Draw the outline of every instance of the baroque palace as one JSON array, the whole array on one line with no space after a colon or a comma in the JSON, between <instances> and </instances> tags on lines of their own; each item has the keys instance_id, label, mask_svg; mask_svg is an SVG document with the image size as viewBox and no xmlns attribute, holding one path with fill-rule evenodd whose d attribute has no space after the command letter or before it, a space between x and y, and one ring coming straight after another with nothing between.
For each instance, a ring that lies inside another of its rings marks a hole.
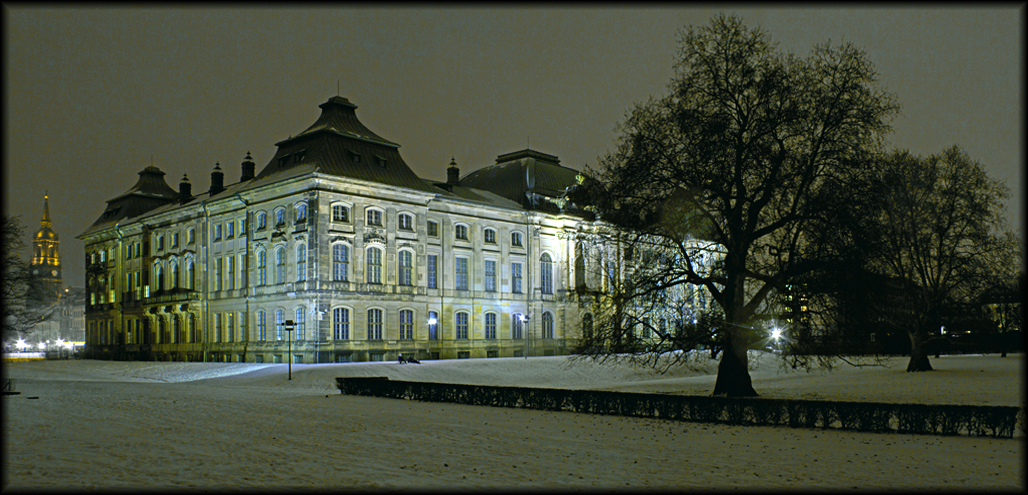
<instances>
[{"instance_id":1,"label":"baroque palace","mask_svg":"<svg viewBox=\"0 0 1028 495\"><path fill-rule=\"evenodd\" d=\"M322 114L307 130L276 144L277 152L258 174L249 152L241 165L239 182L226 185L220 165L215 165L208 192L194 194L189 179L183 175L177 192L164 181L164 172L152 165L142 170L135 185L110 201L99 219L77 238L85 241L87 352L95 358L241 362L286 362L291 351L293 363L394 360L402 356L431 359L565 354L591 321L574 296L575 285L601 283L599 271L575 254L575 235L590 228L589 216L565 199L568 188L583 180L577 171L561 166L555 156L527 149L499 156L495 163L461 177L452 159L445 183L418 178L402 159L397 145L368 130L356 117L356 105L337 95L321 105Z\"/></svg>"}]
</instances>

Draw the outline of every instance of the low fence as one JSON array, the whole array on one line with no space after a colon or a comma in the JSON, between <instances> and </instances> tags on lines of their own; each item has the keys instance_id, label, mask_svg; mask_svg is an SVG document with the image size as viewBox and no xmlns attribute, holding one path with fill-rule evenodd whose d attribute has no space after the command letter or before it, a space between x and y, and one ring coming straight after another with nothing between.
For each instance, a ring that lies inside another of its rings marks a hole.
<instances>
[{"instance_id":1,"label":"low fence","mask_svg":"<svg viewBox=\"0 0 1028 495\"><path fill-rule=\"evenodd\" d=\"M894 432L924 434L986 436L1011 438L1020 424L1021 435L1025 434L1025 420L1022 408L1000 406L932 405L747 398L688 396L600 391L468 385L424 382L393 381L385 377L340 378L335 379L342 394L449 403L639 417L709 423L843 429L870 432Z\"/></svg>"}]
</instances>

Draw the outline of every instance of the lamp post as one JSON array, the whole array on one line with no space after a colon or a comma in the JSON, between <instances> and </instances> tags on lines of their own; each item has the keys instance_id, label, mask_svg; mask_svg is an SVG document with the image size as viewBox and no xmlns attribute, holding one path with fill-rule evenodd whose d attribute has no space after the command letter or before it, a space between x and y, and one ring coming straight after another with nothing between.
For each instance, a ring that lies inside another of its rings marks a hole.
<instances>
[{"instance_id":1,"label":"lamp post","mask_svg":"<svg viewBox=\"0 0 1028 495\"><path fill-rule=\"evenodd\" d=\"M288 380L291 380L291 357L292 359L291 350L291 333L294 329L295 325L294 321L290 320L285 320L284 324L284 328L287 333L288 345Z\"/></svg>"}]
</instances>

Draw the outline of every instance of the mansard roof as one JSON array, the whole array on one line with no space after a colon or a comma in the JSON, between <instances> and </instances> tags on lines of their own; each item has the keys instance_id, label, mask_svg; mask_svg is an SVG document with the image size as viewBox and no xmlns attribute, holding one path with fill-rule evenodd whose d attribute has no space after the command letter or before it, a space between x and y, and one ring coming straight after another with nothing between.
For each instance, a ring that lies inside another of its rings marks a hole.
<instances>
[{"instance_id":1,"label":"mansard roof","mask_svg":"<svg viewBox=\"0 0 1028 495\"><path fill-rule=\"evenodd\" d=\"M278 149L275 155L254 179L254 183L264 183L263 178L295 168L309 172L316 172L434 193L405 163L398 150L399 145L381 137L365 127L358 119L355 112L356 106L344 98L337 96L320 105L322 113L315 123L298 135L277 143Z\"/></svg>"},{"instance_id":2,"label":"mansard roof","mask_svg":"<svg viewBox=\"0 0 1028 495\"><path fill-rule=\"evenodd\" d=\"M468 174L460 180L459 185L488 191L516 202L526 209L539 210L560 209L548 199L556 199L562 197L568 188L577 184L580 172L559 165L559 159L555 156L528 149L498 156L494 165L487 166Z\"/></svg>"},{"instance_id":3,"label":"mansard roof","mask_svg":"<svg viewBox=\"0 0 1028 495\"><path fill-rule=\"evenodd\" d=\"M107 201L107 206L104 212L81 236L116 225L122 219L135 217L148 211L176 200L179 194L166 183L163 177L166 173L152 165L137 173L140 177L135 185L124 193Z\"/></svg>"}]
</instances>

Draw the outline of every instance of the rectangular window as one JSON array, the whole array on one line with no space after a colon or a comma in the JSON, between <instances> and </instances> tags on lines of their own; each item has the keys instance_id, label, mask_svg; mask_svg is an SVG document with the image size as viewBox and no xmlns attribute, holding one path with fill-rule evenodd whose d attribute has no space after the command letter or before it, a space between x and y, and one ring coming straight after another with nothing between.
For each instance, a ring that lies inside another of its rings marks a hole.
<instances>
[{"instance_id":1,"label":"rectangular window","mask_svg":"<svg viewBox=\"0 0 1028 495\"><path fill-rule=\"evenodd\" d=\"M226 289L230 290L234 289L235 274L234 269L234 256L230 255L225 257L225 275Z\"/></svg>"},{"instance_id":2,"label":"rectangular window","mask_svg":"<svg viewBox=\"0 0 1028 495\"><path fill-rule=\"evenodd\" d=\"M382 226L382 215L380 211L376 210L368 210L366 218L367 222L367 225L376 226Z\"/></svg>"},{"instance_id":3,"label":"rectangular window","mask_svg":"<svg viewBox=\"0 0 1028 495\"><path fill-rule=\"evenodd\" d=\"M333 281L348 281L348 261L349 247L343 244L336 244L332 246L333 260Z\"/></svg>"},{"instance_id":4,"label":"rectangular window","mask_svg":"<svg viewBox=\"0 0 1028 495\"><path fill-rule=\"evenodd\" d=\"M247 219L243 218L239 220L239 231L240 235L245 235L246 233L246 220Z\"/></svg>"},{"instance_id":5,"label":"rectangular window","mask_svg":"<svg viewBox=\"0 0 1028 495\"><path fill-rule=\"evenodd\" d=\"M247 284L246 257L246 254L240 254L238 259L239 281L239 288L245 288Z\"/></svg>"},{"instance_id":6,"label":"rectangular window","mask_svg":"<svg viewBox=\"0 0 1028 495\"><path fill-rule=\"evenodd\" d=\"M234 221L228 221L230 222L226 222L225 227L226 230L225 235L227 239L230 239L234 237L234 231L235 225Z\"/></svg>"},{"instance_id":7,"label":"rectangular window","mask_svg":"<svg viewBox=\"0 0 1028 495\"><path fill-rule=\"evenodd\" d=\"M332 210L332 222L349 222L348 217L348 207L344 205L333 205Z\"/></svg>"},{"instance_id":8,"label":"rectangular window","mask_svg":"<svg viewBox=\"0 0 1028 495\"><path fill-rule=\"evenodd\" d=\"M437 262L438 256L433 254L434 255L428 255L428 287L433 289L437 288Z\"/></svg>"},{"instance_id":9,"label":"rectangular window","mask_svg":"<svg viewBox=\"0 0 1028 495\"><path fill-rule=\"evenodd\" d=\"M437 336L438 320L438 313L434 311L429 311L428 329L429 329L429 340L435 340L439 337Z\"/></svg>"},{"instance_id":10,"label":"rectangular window","mask_svg":"<svg viewBox=\"0 0 1028 495\"><path fill-rule=\"evenodd\" d=\"M413 339L413 311L409 310L402 310L400 313L400 339L404 339L408 340Z\"/></svg>"},{"instance_id":11,"label":"rectangular window","mask_svg":"<svg viewBox=\"0 0 1028 495\"><path fill-rule=\"evenodd\" d=\"M409 251L400 251L398 254L399 263L398 264L398 285L407 286L412 285L412 275L413 269L412 264L413 254Z\"/></svg>"},{"instance_id":12,"label":"rectangular window","mask_svg":"<svg viewBox=\"0 0 1028 495\"><path fill-rule=\"evenodd\" d=\"M219 313L215 313L214 318L213 327L214 325L213 340L215 342L221 342L222 340L221 330L222 326L222 315Z\"/></svg>"},{"instance_id":13,"label":"rectangular window","mask_svg":"<svg viewBox=\"0 0 1028 495\"><path fill-rule=\"evenodd\" d=\"M455 235L456 239L463 240L468 240L468 227L464 225L455 225Z\"/></svg>"},{"instance_id":14,"label":"rectangular window","mask_svg":"<svg viewBox=\"0 0 1028 495\"><path fill-rule=\"evenodd\" d=\"M172 234L172 242L171 247L173 248L177 248L179 244L179 232L178 234L177 232Z\"/></svg>"},{"instance_id":15,"label":"rectangular window","mask_svg":"<svg viewBox=\"0 0 1028 495\"><path fill-rule=\"evenodd\" d=\"M492 229L488 228L484 232L484 243L496 244L496 231Z\"/></svg>"},{"instance_id":16,"label":"rectangular window","mask_svg":"<svg viewBox=\"0 0 1028 495\"><path fill-rule=\"evenodd\" d=\"M402 230L411 231L413 230L413 216L408 214L400 214L398 218L398 228Z\"/></svg>"},{"instance_id":17,"label":"rectangular window","mask_svg":"<svg viewBox=\"0 0 1028 495\"><path fill-rule=\"evenodd\" d=\"M522 234L519 232L512 232L511 235L511 245L520 247L523 245L522 242Z\"/></svg>"},{"instance_id":18,"label":"rectangular window","mask_svg":"<svg viewBox=\"0 0 1028 495\"><path fill-rule=\"evenodd\" d=\"M467 258L456 257L455 260L455 290L468 290L468 279Z\"/></svg>"},{"instance_id":19,"label":"rectangular window","mask_svg":"<svg viewBox=\"0 0 1028 495\"><path fill-rule=\"evenodd\" d=\"M428 235L434 237L438 237L438 222L432 221L428 221L427 227L427 231Z\"/></svg>"},{"instance_id":20,"label":"rectangular window","mask_svg":"<svg viewBox=\"0 0 1028 495\"><path fill-rule=\"evenodd\" d=\"M215 286L215 290L218 291L222 290L223 259L220 257L215 258L215 270L214 274Z\"/></svg>"},{"instance_id":21,"label":"rectangular window","mask_svg":"<svg viewBox=\"0 0 1028 495\"><path fill-rule=\"evenodd\" d=\"M490 292L496 292L496 262L493 260L485 260L484 263L485 280L484 278L485 291Z\"/></svg>"},{"instance_id":22,"label":"rectangular window","mask_svg":"<svg viewBox=\"0 0 1028 495\"><path fill-rule=\"evenodd\" d=\"M511 293L522 293L522 263L511 263Z\"/></svg>"},{"instance_id":23,"label":"rectangular window","mask_svg":"<svg viewBox=\"0 0 1028 495\"><path fill-rule=\"evenodd\" d=\"M511 339L523 339L524 320L523 315L519 314L512 314L512 324Z\"/></svg>"},{"instance_id":24,"label":"rectangular window","mask_svg":"<svg viewBox=\"0 0 1028 495\"><path fill-rule=\"evenodd\" d=\"M301 307L296 309L295 315L296 335L295 340L301 341L306 340L306 308Z\"/></svg>"},{"instance_id":25,"label":"rectangular window","mask_svg":"<svg viewBox=\"0 0 1028 495\"><path fill-rule=\"evenodd\" d=\"M214 241L220 241L222 237L222 224L218 224L214 226ZM159 246L161 245L163 240L159 238ZM158 249L163 249L160 247L158 247Z\"/></svg>"},{"instance_id":26,"label":"rectangular window","mask_svg":"<svg viewBox=\"0 0 1028 495\"><path fill-rule=\"evenodd\" d=\"M234 342L234 325L235 321L234 314L233 312L226 313L225 338L225 342Z\"/></svg>"},{"instance_id":27,"label":"rectangular window","mask_svg":"<svg viewBox=\"0 0 1028 495\"><path fill-rule=\"evenodd\" d=\"M303 282L306 278L306 262L307 254L306 245L302 244L297 246L296 253L297 282Z\"/></svg>"}]
</instances>

